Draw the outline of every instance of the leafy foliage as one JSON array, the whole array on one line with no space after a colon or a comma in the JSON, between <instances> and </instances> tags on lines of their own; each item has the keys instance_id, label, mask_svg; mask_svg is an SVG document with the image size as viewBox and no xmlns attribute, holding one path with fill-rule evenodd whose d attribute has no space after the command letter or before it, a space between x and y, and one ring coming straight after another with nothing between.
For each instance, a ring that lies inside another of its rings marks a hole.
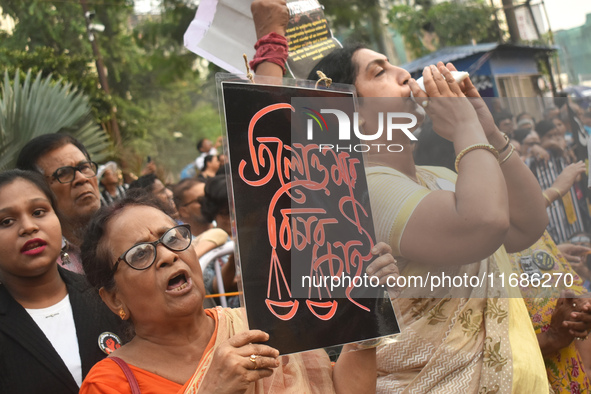
<instances>
[{"instance_id":1,"label":"leafy foliage","mask_svg":"<svg viewBox=\"0 0 591 394\"><path fill-rule=\"evenodd\" d=\"M442 47L469 44L473 41L478 42L494 42L500 39L499 33L494 21L490 17L495 11L481 0L472 0L464 2L444 2L433 5L429 2L424 2L424 6L418 6L398 5L391 8L389 18L393 27L401 33L414 56L419 57Z\"/></svg>"},{"instance_id":2,"label":"leafy foliage","mask_svg":"<svg viewBox=\"0 0 591 394\"><path fill-rule=\"evenodd\" d=\"M121 162L127 169L138 171L146 156L150 154L160 165L175 173L196 157L195 141L203 137L215 138L221 132L214 85L206 83L201 72L207 72L208 67L183 47L183 34L196 13L196 6L192 0L161 0L160 15L133 15L133 0L87 1L90 11L96 13L92 23L104 25L105 31L93 34L105 63L111 95L107 95L99 84L95 60L86 30L84 13L78 1L48 0L0 0L3 13L15 19L15 30L10 34L0 31L0 73L7 70L12 76L17 69L31 69L34 75L41 71L43 78L51 74L56 79L61 79L75 85L88 96L95 123L109 129L111 121L111 109L115 107L123 144L110 152L112 158ZM21 80L26 76L20 71Z\"/></svg>"},{"instance_id":3,"label":"leafy foliage","mask_svg":"<svg viewBox=\"0 0 591 394\"><path fill-rule=\"evenodd\" d=\"M345 41L352 42L363 42L373 47L380 52L384 52L381 26L384 22L382 19L382 8L380 0L351 0L347 1L347 6L343 6L343 0L322 0L321 2L325 7L324 11L331 24L331 28L336 31L336 34L343 37ZM385 5L389 6L392 0L384 0Z\"/></svg>"},{"instance_id":4,"label":"leafy foliage","mask_svg":"<svg viewBox=\"0 0 591 394\"><path fill-rule=\"evenodd\" d=\"M94 118L99 123L106 123L110 117L110 109L113 105L113 99L107 96L98 84L98 79L94 65L88 57L78 54L58 53L55 49L45 46L37 47L31 50L8 49L0 46L0 70L13 75L19 68L21 78L25 77L23 70L29 70L34 74L41 72L43 77L53 75L54 79L60 79L71 82L88 96Z\"/></svg>"},{"instance_id":5,"label":"leafy foliage","mask_svg":"<svg viewBox=\"0 0 591 394\"><path fill-rule=\"evenodd\" d=\"M57 53L64 53L90 54L91 50L86 38L86 30L84 17L80 5L73 1L63 1L49 2L45 0L0 0L0 6L4 14L8 15L14 19L17 25L13 33L2 38L2 47L15 50L32 50L38 47L50 47Z\"/></svg>"},{"instance_id":6,"label":"leafy foliage","mask_svg":"<svg viewBox=\"0 0 591 394\"><path fill-rule=\"evenodd\" d=\"M63 132L71 134L82 142L95 160L103 160L107 155L109 140L105 133L92 119L90 106L87 97L76 89L69 83L64 83L60 80L54 81L50 75L43 79L40 71L32 81L32 72L28 72L22 84L19 70L16 70L13 82L9 77L8 71L4 73L4 79L0 101L0 169L13 168L18 154L23 145L34 137L44 134L59 132Z\"/></svg>"}]
</instances>

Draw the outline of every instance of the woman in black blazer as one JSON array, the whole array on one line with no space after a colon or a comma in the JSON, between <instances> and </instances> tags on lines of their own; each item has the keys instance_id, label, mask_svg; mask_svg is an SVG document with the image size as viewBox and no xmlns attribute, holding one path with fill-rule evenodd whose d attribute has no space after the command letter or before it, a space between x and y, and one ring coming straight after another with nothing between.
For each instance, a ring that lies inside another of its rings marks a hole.
<instances>
[{"instance_id":1,"label":"woman in black blazer","mask_svg":"<svg viewBox=\"0 0 591 394\"><path fill-rule=\"evenodd\" d=\"M85 277L65 270L58 266L56 261L61 249L61 227L54 209L54 196L40 174L17 169L0 173L0 393L78 393L80 383L92 366L121 344L120 338L123 328L121 321L106 308L96 293L87 283Z\"/></svg>"}]
</instances>

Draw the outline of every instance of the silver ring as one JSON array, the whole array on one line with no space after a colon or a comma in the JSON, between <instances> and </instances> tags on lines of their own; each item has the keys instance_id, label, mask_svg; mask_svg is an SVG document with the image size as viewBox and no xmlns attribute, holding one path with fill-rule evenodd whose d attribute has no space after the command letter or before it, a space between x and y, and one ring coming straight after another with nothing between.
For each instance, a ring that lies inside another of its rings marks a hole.
<instances>
[{"instance_id":1,"label":"silver ring","mask_svg":"<svg viewBox=\"0 0 591 394\"><path fill-rule=\"evenodd\" d=\"M257 369L257 365L256 361L258 357L256 354L252 354L251 356L250 354L249 361L253 363L254 367L254 371L255 370Z\"/></svg>"}]
</instances>

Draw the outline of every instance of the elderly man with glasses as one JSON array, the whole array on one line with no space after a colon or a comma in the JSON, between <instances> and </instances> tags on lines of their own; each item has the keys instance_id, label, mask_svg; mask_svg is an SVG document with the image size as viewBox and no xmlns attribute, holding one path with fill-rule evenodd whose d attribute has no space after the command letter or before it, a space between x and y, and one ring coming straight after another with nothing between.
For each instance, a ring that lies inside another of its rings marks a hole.
<instances>
[{"instance_id":1,"label":"elderly man with glasses","mask_svg":"<svg viewBox=\"0 0 591 394\"><path fill-rule=\"evenodd\" d=\"M79 247L87 224L92 216L101 206L100 194L96 177L97 169L97 164L91 161L88 152L82 144L70 135L57 133L43 135L33 139L24 146L19 154L17 161L17 167L24 170L31 170L36 171L44 175L47 182L57 198L57 211L61 224L63 236L62 251L58 263L65 268L78 273L83 273L82 267L79 256Z\"/></svg>"}]
</instances>

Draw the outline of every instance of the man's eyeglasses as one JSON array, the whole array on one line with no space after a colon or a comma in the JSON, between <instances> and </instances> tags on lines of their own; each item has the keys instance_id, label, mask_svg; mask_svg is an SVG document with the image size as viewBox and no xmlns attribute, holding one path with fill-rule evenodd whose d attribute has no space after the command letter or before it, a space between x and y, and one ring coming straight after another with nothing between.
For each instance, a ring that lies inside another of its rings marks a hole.
<instances>
[{"instance_id":1,"label":"man's eyeglasses","mask_svg":"<svg viewBox=\"0 0 591 394\"><path fill-rule=\"evenodd\" d=\"M75 178L77 170L78 171L87 178L91 178L96 176L98 167L97 164L91 161L81 163L76 166L66 166L58 168L51 176L54 179L63 184L71 183Z\"/></svg>"},{"instance_id":2,"label":"man's eyeglasses","mask_svg":"<svg viewBox=\"0 0 591 394\"><path fill-rule=\"evenodd\" d=\"M157 241L139 243L133 246L125 252L118 258L113 267L112 272L115 273L120 261L123 261L132 268L136 270L145 270L152 266L156 259L157 255L157 245L160 243L168 249L172 251L178 252L186 250L190 246L192 239L190 225L184 224L173 227L165 232Z\"/></svg>"}]
</instances>

